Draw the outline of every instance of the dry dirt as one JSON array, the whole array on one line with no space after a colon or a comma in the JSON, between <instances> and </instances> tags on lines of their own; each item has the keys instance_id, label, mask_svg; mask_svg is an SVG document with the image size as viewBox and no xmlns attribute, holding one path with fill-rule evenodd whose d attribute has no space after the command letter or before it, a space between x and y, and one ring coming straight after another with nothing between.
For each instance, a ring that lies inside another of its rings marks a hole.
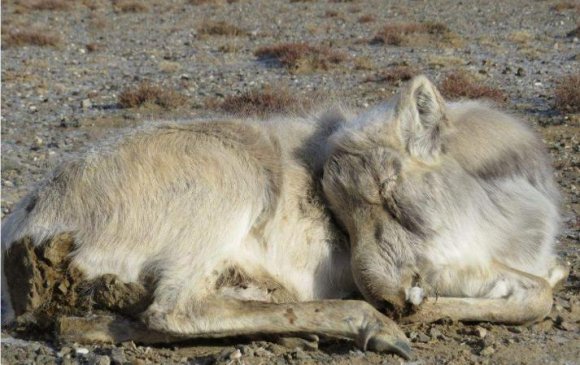
<instances>
[{"instance_id":1,"label":"dry dirt","mask_svg":"<svg viewBox=\"0 0 580 365\"><path fill-rule=\"evenodd\" d=\"M482 2L476 0L402 1L362 0L355 1L225 0L80 1L52 0L2 1L2 217L8 214L20 197L57 163L126 128L138 127L148 120L195 117L215 113L213 108L241 93L265 89L270 92L280 86L297 97L326 95L360 108L388 98L408 76L398 74L402 69L424 72L440 85L449 73L468 72L479 84L500 90L507 99L502 107L528 121L544 138L556 166L556 176L564 196L562 229L558 249L561 257L571 265L571 276L556 295L551 315L543 322L525 326L449 323L403 326L416 351L412 364L573 364L580 363L580 342L579 157L580 115L568 113L579 107L554 108L555 89L558 83L580 72L578 30L579 2L518 0ZM54 340L54 314L73 304L78 311L93 307L74 295L84 289L69 272L50 264L63 261L61 246L66 248L67 237L60 237L59 244L35 251L22 241L23 269L36 279L30 289L31 296L20 298L23 307L40 305L45 315L40 321L26 315L16 327L2 330L2 364L143 364L150 363L231 364L312 364L317 363L398 364L404 361L394 356L358 351L351 342L322 340L316 349L309 343L238 339L193 342L164 346L144 346L127 341L118 346L78 344ZM119 287L113 278L94 284L96 301L130 315L148 303L139 288ZM128 87L140 85L144 80L167 90L145 103L121 104L118 96ZM298 49L324 50L303 56L292 54L281 61L256 57L259 48L295 43L308 43ZM60 296L54 307L41 306L46 295ZM342 56L329 61L323 58L329 51ZM11 285L31 285L12 276Z\"/></svg>"}]
</instances>

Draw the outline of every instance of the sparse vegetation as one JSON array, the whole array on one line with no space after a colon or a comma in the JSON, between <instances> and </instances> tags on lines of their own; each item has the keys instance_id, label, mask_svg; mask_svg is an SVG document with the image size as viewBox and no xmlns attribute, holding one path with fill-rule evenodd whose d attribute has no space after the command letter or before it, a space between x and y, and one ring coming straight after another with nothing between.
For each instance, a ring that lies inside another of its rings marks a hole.
<instances>
[{"instance_id":1,"label":"sparse vegetation","mask_svg":"<svg viewBox=\"0 0 580 365\"><path fill-rule=\"evenodd\" d=\"M464 65L466 62L465 60L459 57L451 55L444 55L432 54L427 57L427 62L430 67L439 68Z\"/></svg>"},{"instance_id":2,"label":"sparse vegetation","mask_svg":"<svg viewBox=\"0 0 580 365\"><path fill-rule=\"evenodd\" d=\"M214 98L210 98L206 100L206 107L235 115L244 116L265 116L274 114L298 112L307 110L312 107L314 100L311 98L299 97L293 92L286 88L274 88L267 86L263 88L251 90L238 95L233 95L227 96L222 100Z\"/></svg>"},{"instance_id":3,"label":"sparse vegetation","mask_svg":"<svg viewBox=\"0 0 580 365\"><path fill-rule=\"evenodd\" d=\"M236 26L224 21L206 21L199 26L197 30L199 34L207 35L230 36L238 36L246 34L246 31L241 29Z\"/></svg>"},{"instance_id":4,"label":"sparse vegetation","mask_svg":"<svg viewBox=\"0 0 580 365\"><path fill-rule=\"evenodd\" d=\"M483 85L465 72L456 71L449 74L441 81L439 89L445 98L452 99L459 99L463 98L472 99L488 99L500 103L506 102L506 97L504 93L497 89Z\"/></svg>"},{"instance_id":5,"label":"sparse vegetation","mask_svg":"<svg viewBox=\"0 0 580 365\"><path fill-rule=\"evenodd\" d=\"M562 112L579 113L580 111L580 72L575 74L562 77L557 86L555 92L555 107Z\"/></svg>"},{"instance_id":6,"label":"sparse vegetation","mask_svg":"<svg viewBox=\"0 0 580 365\"><path fill-rule=\"evenodd\" d=\"M25 9L34 10L57 11L65 11L70 10L72 1L60 0L21 0L17 3Z\"/></svg>"},{"instance_id":7,"label":"sparse vegetation","mask_svg":"<svg viewBox=\"0 0 580 365\"><path fill-rule=\"evenodd\" d=\"M29 45L45 47L46 46L55 46L59 45L61 41L59 36L46 29L22 29L6 30L2 30L3 35L2 40L2 47L15 47Z\"/></svg>"},{"instance_id":8,"label":"sparse vegetation","mask_svg":"<svg viewBox=\"0 0 580 365\"><path fill-rule=\"evenodd\" d=\"M166 109L173 109L182 106L186 101L186 97L172 89L168 89L162 86L153 84L149 82L145 81L134 87L129 87L121 92L118 97L118 102L121 107L126 108L132 108L150 105L156 105Z\"/></svg>"},{"instance_id":9,"label":"sparse vegetation","mask_svg":"<svg viewBox=\"0 0 580 365\"><path fill-rule=\"evenodd\" d=\"M364 81L369 82L375 82L379 83L383 82L399 84L404 81L407 81L419 74L418 70L410 66L402 65L398 65L381 71L373 76L369 77Z\"/></svg>"},{"instance_id":10,"label":"sparse vegetation","mask_svg":"<svg viewBox=\"0 0 580 365\"><path fill-rule=\"evenodd\" d=\"M327 70L331 65L335 65L341 63L346 59L346 55L324 46L314 46L303 43L287 43L278 45L262 47L257 49L253 54L259 59L264 60L273 59L278 61L281 65L294 72L308 72L316 70Z\"/></svg>"},{"instance_id":11,"label":"sparse vegetation","mask_svg":"<svg viewBox=\"0 0 580 365\"><path fill-rule=\"evenodd\" d=\"M384 44L396 46L423 45L427 45L434 42L441 44L447 44L453 46L458 46L462 43L460 37L449 29L445 24L434 22L427 22L423 23L397 23L384 26L374 37L371 41L371 44Z\"/></svg>"}]
</instances>

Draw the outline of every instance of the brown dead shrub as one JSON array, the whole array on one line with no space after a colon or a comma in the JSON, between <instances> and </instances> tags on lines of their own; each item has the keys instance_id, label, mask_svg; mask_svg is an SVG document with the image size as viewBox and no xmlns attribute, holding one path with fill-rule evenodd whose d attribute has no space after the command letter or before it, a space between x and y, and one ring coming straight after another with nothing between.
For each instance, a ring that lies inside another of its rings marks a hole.
<instances>
[{"instance_id":1,"label":"brown dead shrub","mask_svg":"<svg viewBox=\"0 0 580 365\"><path fill-rule=\"evenodd\" d=\"M373 76L369 77L364 81L369 82L384 83L382 82L399 84L402 82L407 81L411 79L415 76L419 74L419 71L413 67L404 65L398 65L381 71Z\"/></svg>"},{"instance_id":2,"label":"brown dead shrub","mask_svg":"<svg viewBox=\"0 0 580 365\"><path fill-rule=\"evenodd\" d=\"M187 3L191 5L203 5L208 4L213 5L217 5L225 3L229 4L238 2L238 0L188 0Z\"/></svg>"},{"instance_id":3,"label":"brown dead shrub","mask_svg":"<svg viewBox=\"0 0 580 365\"><path fill-rule=\"evenodd\" d=\"M59 36L46 29L19 29L7 30L3 29L2 32L3 35L2 40L2 47L15 47L29 45L45 47L48 46L56 47L60 44L61 40Z\"/></svg>"},{"instance_id":4,"label":"brown dead shrub","mask_svg":"<svg viewBox=\"0 0 580 365\"><path fill-rule=\"evenodd\" d=\"M281 65L294 72L309 72L317 70L325 70L329 69L331 65L335 65L342 62L347 58L344 54L333 50L328 47L322 46L314 46L304 43L288 43L278 45L262 47L257 49L254 54L258 59L263 60L273 59L278 61Z\"/></svg>"},{"instance_id":5,"label":"brown dead shrub","mask_svg":"<svg viewBox=\"0 0 580 365\"><path fill-rule=\"evenodd\" d=\"M431 43L448 44L454 46L458 46L462 43L460 37L449 29L445 24L434 22L426 22L424 23L399 23L389 24L383 27L374 37L371 41L371 44L384 44L398 46L427 45Z\"/></svg>"},{"instance_id":6,"label":"brown dead shrub","mask_svg":"<svg viewBox=\"0 0 580 365\"><path fill-rule=\"evenodd\" d=\"M60 0L21 0L17 2L17 5L29 10L35 10L58 11L66 11L71 9L72 1Z\"/></svg>"},{"instance_id":7,"label":"brown dead shrub","mask_svg":"<svg viewBox=\"0 0 580 365\"><path fill-rule=\"evenodd\" d=\"M149 11L149 7L140 1L132 0L113 0L113 7L116 12L125 13L136 13L145 12Z\"/></svg>"},{"instance_id":8,"label":"brown dead shrub","mask_svg":"<svg viewBox=\"0 0 580 365\"><path fill-rule=\"evenodd\" d=\"M236 26L231 24L224 21L206 21L199 26L197 30L199 34L207 35L230 36L238 36L247 34L247 32L241 29Z\"/></svg>"},{"instance_id":9,"label":"brown dead shrub","mask_svg":"<svg viewBox=\"0 0 580 365\"><path fill-rule=\"evenodd\" d=\"M441 81L439 88L440 91L445 98L452 99L459 99L463 98L474 99L488 99L500 103L504 103L507 99L504 93L497 89L483 85L465 72L456 71L449 74Z\"/></svg>"},{"instance_id":10,"label":"brown dead shrub","mask_svg":"<svg viewBox=\"0 0 580 365\"><path fill-rule=\"evenodd\" d=\"M555 90L555 99L554 104L557 109L563 112L578 113L580 112L580 73L569 75L561 78Z\"/></svg>"},{"instance_id":11,"label":"brown dead shrub","mask_svg":"<svg viewBox=\"0 0 580 365\"><path fill-rule=\"evenodd\" d=\"M89 43L85 45L87 52L91 53L99 51L103 48L101 44L97 43Z\"/></svg>"},{"instance_id":12,"label":"brown dead shrub","mask_svg":"<svg viewBox=\"0 0 580 365\"><path fill-rule=\"evenodd\" d=\"M300 97L293 92L286 88L273 88L269 86L265 86L264 88L247 91L237 95L226 96L222 101L215 98L210 98L206 100L206 107L210 109L217 110L231 114L241 116L258 116L262 117L273 114L292 113L309 110L313 105L313 98Z\"/></svg>"},{"instance_id":13,"label":"brown dead shrub","mask_svg":"<svg viewBox=\"0 0 580 365\"><path fill-rule=\"evenodd\" d=\"M361 23L366 23L373 22L377 19L372 15L366 14L368 15L364 15L360 17L359 16L358 22Z\"/></svg>"},{"instance_id":14,"label":"brown dead shrub","mask_svg":"<svg viewBox=\"0 0 580 365\"><path fill-rule=\"evenodd\" d=\"M129 87L121 92L118 97L118 102L121 107L126 108L132 108L150 105L156 105L166 109L173 109L182 106L187 101L186 97L174 90L165 88L161 86L145 81L134 87Z\"/></svg>"}]
</instances>

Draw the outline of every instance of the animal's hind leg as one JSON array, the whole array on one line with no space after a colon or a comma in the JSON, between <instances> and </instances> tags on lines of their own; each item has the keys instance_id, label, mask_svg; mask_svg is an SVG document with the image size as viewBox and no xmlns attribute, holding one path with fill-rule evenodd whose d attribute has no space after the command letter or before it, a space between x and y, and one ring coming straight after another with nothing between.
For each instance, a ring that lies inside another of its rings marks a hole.
<instances>
[{"instance_id":1,"label":"animal's hind leg","mask_svg":"<svg viewBox=\"0 0 580 365\"><path fill-rule=\"evenodd\" d=\"M445 318L462 321L484 321L515 324L523 324L537 321L546 317L550 312L552 305L552 290L550 285L545 279L515 270L500 264L496 264L496 275L487 293L479 297L446 297L428 298L420 305L415 313L402 319L406 322L431 322Z\"/></svg>"}]
</instances>

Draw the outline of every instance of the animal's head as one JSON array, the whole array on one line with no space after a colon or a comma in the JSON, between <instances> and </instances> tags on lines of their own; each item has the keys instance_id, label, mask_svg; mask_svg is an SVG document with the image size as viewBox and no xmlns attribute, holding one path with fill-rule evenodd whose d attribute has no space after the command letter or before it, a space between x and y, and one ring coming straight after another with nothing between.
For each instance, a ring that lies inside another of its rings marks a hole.
<instances>
[{"instance_id":1,"label":"animal's head","mask_svg":"<svg viewBox=\"0 0 580 365\"><path fill-rule=\"evenodd\" d=\"M394 99L392 103L365 116L332 137L332 152L324 168L323 188L332 210L350 235L353 271L358 286L368 300L376 304L384 299L397 306L403 304L404 296L399 285L410 285L413 278L413 253L410 247L414 241L425 235L422 213L413 199L421 193L416 178L437 167L442 153L442 134L448 125L444 101L434 85L425 76L417 76Z\"/></svg>"}]
</instances>

